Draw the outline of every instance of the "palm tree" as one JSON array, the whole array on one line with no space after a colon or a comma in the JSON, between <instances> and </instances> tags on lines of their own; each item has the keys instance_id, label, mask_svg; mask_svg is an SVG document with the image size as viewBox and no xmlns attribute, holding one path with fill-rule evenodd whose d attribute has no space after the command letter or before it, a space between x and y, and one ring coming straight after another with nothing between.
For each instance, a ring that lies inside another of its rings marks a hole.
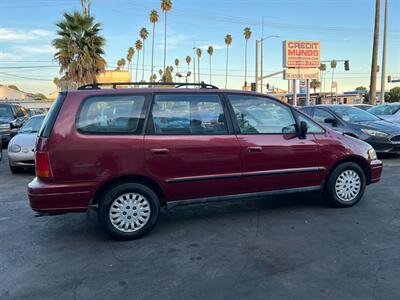
<instances>
[{"instance_id":1,"label":"palm tree","mask_svg":"<svg viewBox=\"0 0 400 300\"><path fill-rule=\"evenodd\" d=\"M229 33L228 35L226 35L225 39L225 43L227 47L226 58L226 75L225 84L225 88L227 88L228 76L228 65L229 49L230 44L231 46L232 41L232 37Z\"/></svg>"},{"instance_id":2,"label":"palm tree","mask_svg":"<svg viewBox=\"0 0 400 300\"><path fill-rule=\"evenodd\" d=\"M117 70L119 70L123 69L126 63L125 59L123 58L122 58L118 60L117 63Z\"/></svg>"},{"instance_id":3,"label":"palm tree","mask_svg":"<svg viewBox=\"0 0 400 300\"><path fill-rule=\"evenodd\" d=\"M164 25L164 63L163 67L165 71L166 65L166 51L167 47L166 43L167 35L167 14L172 8L172 1L170 0L161 0L161 8L164 13L165 24Z\"/></svg>"},{"instance_id":4,"label":"palm tree","mask_svg":"<svg viewBox=\"0 0 400 300\"><path fill-rule=\"evenodd\" d=\"M139 38L135 43L135 47L137 52L137 57L136 72L135 81L138 82L138 72L139 56L139 52L141 51L142 47L142 42Z\"/></svg>"},{"instance_id":5,"label":"palm tree","mask_svg":"<svg viewBox=\"0 0 400 300\"><path fill-rule=\"evenodd\" d=\"M243 32L245 39L246 43L245 44L245 79L244 86L247 87L247 54L248 42L251 37L252 33L251 28L249 27L245 27Z\"/></svg>"},{"instance_id":6,"label":"palm tree","mask_svg":"<svg viewBox=\"0 0 400 300\"><path fill-rule=\"evenodd\" d=\"M198 58L198 82L201 82L200 77L200 60L202 53L202 52L201 48L197 48L196 50L196 54Z\"/></svg>"},{"instance_id":7,"label":"palm tree","mask_svg":"<svg viewBox=\"0 0 400 300\"><path fill-rule=\"evenodd\" d=\"M312 79L311 84L310 82L310 86L314 91L314 93L316 93L316 89L320 88L321 84L317 79Z\"/></svg>"},{"instance_id":8,"label":"palm tree","mask_svg":"<svg viewBox=\"0 0 400 300\"><path fill-rule=\"evenodd\" d=\"M209 67L210 71L209 69L210 73L210 85L212 82L212 78L211 63L211 57L213 54L214 50L212 46L209 46L207 50L207 52L209 55Z\"/></svg>"},{"instance_id":9,"label":"palm tree","mask_svg":"<svg viewBox=\"0 0 400 300\"><path fill-rule=\"evenodd\" d=\"M145 45L145 41L148 37L148 31L144 26L140 31L140 37L141 37L143 42L142 43L142 56L143 54L142 63L142 81L144 81L144 71L145 55L145 51L144 47Z\"/></svg>"},{"instance_id":10,"label":"palm tree","mask_svg":"<svg viewBox=\"0 0 400 300\"><path fill-rule=\"evenodd\" d=\"M180 62L178 58L175 59L176 73L179 73L179 64ZM176 74L175 76L175 81L176 79Z\"/></svg>"},{"instance_id":11,"label":"palm tree","mask_svg":"<svg viewBox=\"0 0 400 300\"><path fill-rule=\"evenodd\" d=\"M337 61L336 60L332 60L330 64L331 64L332 73L331 88L331 94L333 90L332 88L333 88L334 72L335 69L337 65Z\"/></svg>"},{"instance_id":12,"label":"palm tree","mask_svg":"<svg viewBox=\"0 0 400 300\"><path fill-rule=\"evenodd\" d=\"M324 94L325 92L325 85L323 85L322 85L322 81L325 84L324 73L326 70L326 64L320 64L319 71L320 69L320 76L321 82L321 86L323 86L324 87L323 89Z\"/></svg>"},{"instance_id":13,"label":"palm tree","mask_svg":"<svg viewBox=\"0 0 400 300\"><path fill-rule=\"evenodd\" d=\"M371 67L370 86L369 97L369 101L371 105L375 105L376 101L376 85L378 68L377 63L378 57L379 39L379 35L380 13L380 0L376 0L375 19L374 35L373 44L372 62Z\"/></svg>"},{"instance_id":14,"label":"palm tree","mask_svg":"<svg viewBox=\"0 0 400 300\"><path fill-rule=\"evenodd\" d=\"M131 65L133 56L135 52L134 48L132 47L131 46L128 50L127 56L128 66L128 70L131 71Z\"/></svg>"},{"instance_id":15,"label":"palm tree","mask_svg":"<svg viewBox=\"0 0 400 300\"><path fill-rule=\"evenodd\" d=\"M190 64L192 59L191 56L186 56L185 60L188 68L187 72L189 72L190 68Z\"/></svg>"},{"instance_id":16,"label":"palm tree","mask_svg":"<svg viewBox=\"0 0 400 300\"><path fill-rule=\"evenodd\" d=\"M153 25L152 40L152 50L151 67L151 74L153 74L154 70L154 49L155 31L155 24L158 22L159 18L158 11L156 10L151 10L150 17L150 21ZM153 78L154 78L154 76L150 77Z\"/></svg>"},{"instance_id":17,"label":"palm tree","mask_svg":"<svg viewBox=\"0 0 400 300\"><path fill-rule=\"evenodd\" d=\"M92 83L97 81L96 77L100 71L104 70L107 63L103 57L104 51L105 39L100 35L101 27L100 23L95 23L93 17L88 16L84 16L78 12L71 13L64 13L64 19L55 25L58 27L57 36L51 43L56 50L54 57L58 62L60 66L60 74L64 75L60 79L65 82L73 83L74 87L81 85Z\"/></svg>"}]
</instances>

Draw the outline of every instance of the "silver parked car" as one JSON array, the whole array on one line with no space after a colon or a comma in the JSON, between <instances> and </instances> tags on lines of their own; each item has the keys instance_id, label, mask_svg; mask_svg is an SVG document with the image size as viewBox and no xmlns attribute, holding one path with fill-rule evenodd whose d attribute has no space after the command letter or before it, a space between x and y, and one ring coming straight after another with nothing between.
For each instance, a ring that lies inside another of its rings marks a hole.
<instances>
[{"instance_id":1,"label":"silver parked car","mask_svg":"<svg viewBox=\"0 0 400 300\"><path fill-rule=\"evenodd\" d=\"M20 173L27 168L34 166L34 158L35 144L38 132L42 124L45 117L44 115L38 115L30 118L10 141L8 147L8 156L10 169L12 173Z\"/></svg>"},{"instance_id":2,"label":"silver parked car","mask_svg":"<svg viewBox=\"0 0 400 300\"><path fill-rule=\"evenodd\" d=\"M387 103L375 106L369 109L368 108L368 112L373 114L381 118L394 123L400 123L400 102L395 102L393 103Z\"/></svg>"}]
</instances>

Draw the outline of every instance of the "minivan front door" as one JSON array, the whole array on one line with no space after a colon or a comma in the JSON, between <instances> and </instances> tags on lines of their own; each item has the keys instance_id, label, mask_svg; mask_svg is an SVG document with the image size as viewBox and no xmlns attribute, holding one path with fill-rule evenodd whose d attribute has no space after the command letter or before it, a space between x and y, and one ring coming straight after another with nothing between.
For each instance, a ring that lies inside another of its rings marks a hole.
<instances>
[{"instance_id":1,"label":"minivan front door","mask_svg":"<svg viewBox=\"0 0 400 300\"><path fill-rule=\"evenodd\" d=\"M236 194L241 192L241 149L231 124L227 122L226 109L219 94L213 93L161 93L155 95L145 140L145 152L147 171L161 184L169 200L179 200Z\"/></svg>"},{"instance_id":2,"label":"minivan front door","mask_svg":"<svg viewBox=\"0 0 400 300\"><path fill-rule=\"evenodd\" d=\"M320 167L320 155L319 146L313 134L307 134L300 139L296 131L296 123L291 108L277 101L266 97L248 95L232 94L228 96L232 111L235 116L235 128L241 148L241 154L243 165L242 173L243 179L243 190L248 193L287 189L317 187L321 182L319 172L324 171Z\"/></svg>"}]
</instances>

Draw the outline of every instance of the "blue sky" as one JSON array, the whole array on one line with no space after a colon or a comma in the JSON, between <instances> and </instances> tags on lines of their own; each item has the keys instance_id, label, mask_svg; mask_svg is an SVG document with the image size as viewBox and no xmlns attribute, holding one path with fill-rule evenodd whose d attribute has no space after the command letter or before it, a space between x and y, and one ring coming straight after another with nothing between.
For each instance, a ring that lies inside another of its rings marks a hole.
<instances>
[{"instance_id":1,"label":"blue sky","mask_svg":"<svg viewBox=\"0 0 400 300\"><path fill-rule=\"evenodd\" d=\"M180 60L183 69L185 56L193 54L192 46L205 47L212 44L215 49L213 57L213 83L223 87L224 83L226 49L224 43L225 34L232 34L233 42L230 48L229 76L229 87L239 88L244 80L244 46L243 29L246 25L252 28L253 34L249 46L249 82L254 76L254 64L255 40L261 38L261 18L265 15L265 35L279 35L281 38L267 40L265 46L265 73L272 73L282 70L282 41L286 39L313 40L321 41L322 60L339 59L350 59L351 72L343 71L343 63L339 63L335 75L340 91L351 90L360 85L368 86L371 57L373 24L375 0L229 0L204 0L200 1L184 0L173 0L173 7L168 16L168 48L167 63L172 65L176 57ZM54 51L51 46L51 41L55 36L55 23L62 18L62 13L80 9L80 0L0 0L0 84L15 84L25 91L48 93L56 89L51 80L58 75L57 63L52 60ZM92 13L103 26L103 33L107 41L106 48L106 58L110 69L115 68L116 61L121 57L125 57L128 47L133 46L141 27L146 26L151 33L151 25L148 19L149 11L154 8L160 11L160 0L93 0ZM387 72L394 77L400 77L400 62L398 56L400 52L400 27L397 14L400 10L400 0L390 0L387 66ZM155 56L156 70L161 69L163 58L163 15L156 27L156 51ZM209 81L209 68L207 55L204 50L201 65L202 80ZM286 89L287 83L280 75L266 80L271 85ZM150 68L151 35L146 44L145 70ZM25 67L44 66L36 68Z\"/></svg>"}]
</instances>

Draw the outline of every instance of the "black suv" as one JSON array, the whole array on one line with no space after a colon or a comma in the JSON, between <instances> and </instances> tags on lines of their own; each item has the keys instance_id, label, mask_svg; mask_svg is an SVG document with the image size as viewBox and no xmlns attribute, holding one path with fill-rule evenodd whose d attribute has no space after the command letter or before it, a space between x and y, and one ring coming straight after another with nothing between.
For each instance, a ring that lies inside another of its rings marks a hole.
<instances>
[{"instance_id":1,"label":"black suv","mask_svg":"<svg viewBox=\"0 0 400 300\"><path fill-rule=\"evenodd\" d=\"M0 103L0 135L2 138L3 142L8 143L11 138L11 130L15 128L20 128L25 122L25 121L29 119L29 115L26 109L21 106L16 104L6 103Z\"/></svg>"}]
</instances>

